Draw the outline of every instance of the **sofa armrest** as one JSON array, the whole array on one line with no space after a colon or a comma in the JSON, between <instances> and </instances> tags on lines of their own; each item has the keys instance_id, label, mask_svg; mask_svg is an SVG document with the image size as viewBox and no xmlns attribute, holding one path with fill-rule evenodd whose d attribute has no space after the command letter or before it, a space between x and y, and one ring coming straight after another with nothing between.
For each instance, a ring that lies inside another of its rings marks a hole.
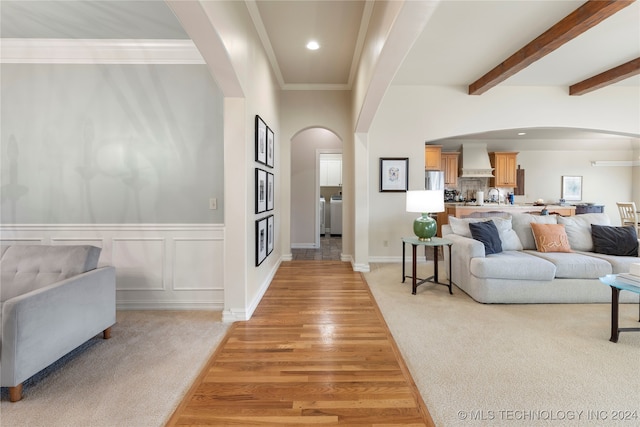
<instances>
[{"instance_id":1,"label":"sofa armrest","mask_svg":"<svg viewBox=\"0 0 640 427\"><path fill-rule=\"evenodd\" d=\"M13 387L19 384L102 331L115 324L115 267L109 266L92 270L10 299L5 302L2 310L1 385Z\"/></svg>"},{"instance_id":2,"label":"sofa armrest","mask_svg":"<svg viewBox=\"0 0 640 427\"><path fill-rule=\"evenodd\" d=\"M470 271L471 260L474 258L485 258L485 248L483 243L474 239L443 231L443 237L452 242L451 251L451 259L450 261L448 251L444 251L446 276L459 286L464 283L468 282L471 274Z\"/></svg>"},{"instance_id":3,"label":"sofa armrest","mask_svg":"<svg viewBox=\"0 0 640 427\"><path fill-rule=\"evenodd\" d=\"M454 248L456 253L461 257L470 259L477 257L485 258L485 247L483 243L477 240L470 238L454 234L449 234L445 236L445 238L452 241L453 245L452 249Z\"/></svg>"}]
</instances>

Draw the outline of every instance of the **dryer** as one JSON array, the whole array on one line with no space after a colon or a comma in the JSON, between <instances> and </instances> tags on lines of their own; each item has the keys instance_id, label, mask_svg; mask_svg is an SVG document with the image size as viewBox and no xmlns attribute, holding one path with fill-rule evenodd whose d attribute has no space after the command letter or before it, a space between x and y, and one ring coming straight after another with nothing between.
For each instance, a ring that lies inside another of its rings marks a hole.
<instances>
[{"instance_id":1,"label":"dryer","mask_svg":"<svg viewBox=\"0 0 640 427\"><path fill-rule=\"evenodd\" d=\"M330 199L330 229L331 235L342 235L342 199L341 195L339 196L332 196Z\"/></svg>"}]
</instances>

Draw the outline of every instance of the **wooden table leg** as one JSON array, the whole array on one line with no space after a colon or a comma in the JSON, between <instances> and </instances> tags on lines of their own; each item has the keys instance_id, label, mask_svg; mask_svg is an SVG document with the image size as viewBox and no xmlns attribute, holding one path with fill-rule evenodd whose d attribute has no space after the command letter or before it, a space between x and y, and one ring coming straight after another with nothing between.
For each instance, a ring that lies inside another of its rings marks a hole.
<instances>
[{"instance_id":1,"label":"wooden table leg","mask_svg":"<svg viewBox=\"0 0 640 427\"><path fill-rule=\"evenodd\" d=\"M434 245L434 282L437 283L439 282L438 277L438 247Z\"/></svg>"},{"instance_id":2,"label":"wooden table leg","mask_svg":"<svg viewBox=\"0 0 640 427\"><path fill-rule=\"evenodd\" d=\"M405 283L405 277L406 279L405 272L405 243L403 239L402 248L402 283Z\"/></svg>"},{"instance_id":3,"label":"wooden table leg","mask_svg":"<svg viewBox=\"0 0 640 427\"><path fill-rule=\"evenodd\" d=\"M616 343L617 343L619 334L618 326L619 302L619 294L620 290L613 286L611 286L612 292L611 315L611 334L610 341Z\"/></svg>"},{"instance_id":4,"label":"wooden table leg","mask_svg":"<svg viewBox=\"0 0 640 427\"><path fill-rule=\"evenodd\" d=\"M448 245L449 251L449 272L448 276L449 282L449 293L452 294L452 280L451 275L452 277L452 272L451 265L452 267L451 252L451 245ZM444 249L443 247L443 251L444 253Z\"/></svg>"}]
</instances>

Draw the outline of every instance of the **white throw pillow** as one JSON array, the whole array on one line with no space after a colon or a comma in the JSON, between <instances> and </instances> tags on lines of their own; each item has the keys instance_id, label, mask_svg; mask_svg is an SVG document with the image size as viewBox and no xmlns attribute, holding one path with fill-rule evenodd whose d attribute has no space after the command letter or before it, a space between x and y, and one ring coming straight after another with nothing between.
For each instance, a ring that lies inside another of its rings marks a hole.
<instances>
[{"instance_id":1,"label":"white throw pillow","mask_svg":"<svg viewBox=\"0 0 640 427\"><path fill-rule=\"evenodd\" d=\"M536 250L536 245L530 224L533 222L541 224L557 224L557 215L538 215L526 214L522 214L514 214L512 217L512 227L519 238L522 245L525 250Z\"/></svg>"},{"instance_id":2,"label":"white throw pillow","mask_svg":"<svg viewBox=\"0 0 640 427\"><path fill-rule=\"evenodd\" d=\"M449 218L449 224L454 234L470 238L472 238L470 229L469 228L469 223L473 222L474 223L492 220L495 224L498 230L503 250L522 250L523 246L517 234L512 228L511 218L492 217L484 218L458 218L451 216Z\"/></svg>"},{"instance_id":3,"label":"white throw pillow","mask_svg":"<svg viewBox=\"0 0 640 427\"><path fill-rule=\"evenodd\" d=\"M602 225L610 225L610 219L605 213L592 213L590 214L583 214L567 217L558 217L558 223L565 225L565 229L571 249L578 251L593 251L594 248L591 231L591 224Z\"/></svg>"}]
</instances>

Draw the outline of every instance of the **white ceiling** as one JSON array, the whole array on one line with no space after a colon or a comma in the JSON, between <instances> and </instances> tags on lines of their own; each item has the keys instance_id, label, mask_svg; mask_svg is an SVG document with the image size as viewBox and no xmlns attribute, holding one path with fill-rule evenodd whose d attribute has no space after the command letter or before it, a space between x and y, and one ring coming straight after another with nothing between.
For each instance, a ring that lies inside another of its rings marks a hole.
<instances>
[{"instance_id":1,"label":"white ceiling","mask_svg":"<svg viewBox=\"0 0 640 427\"><path fill-rule=\"evenodd\" d=\"M343 1L311 0L298 1L246 0L251 10L257 10L252 17L268 53L272 66L283 89L323 89L349 89L357 66L369 17L373 3L362 1ZM306 49L305 45L312 40L318 41L320 49L313 51Z\"/></svg>"},{"instance_id":2,"label":"white ceiling","mask_svg":"<svg viewBox=\"0 0 640 427\"><path fill-rule=\"evenodd\" d=\"M422 34L403 63L393 84L430 85L461 85L466 87L580 6L584 1L565 0L561 1L539 1L512 0L508 1L445 1L441 2ZM640 1L622 10L505 81L500 85L543 86L568 86L636 58L640 57ZM640 87L640 76L635 76L617 84Z\"/></svg>"},{"instance_id":3,"label":"white ceiling","mask_svg":"<svg viewBox=\"0 0 640 427\"><path fill-rule=\"evenodd\" d=\"M442 0L396 74L393 85L469 85L523 46L584 3L580 0L545 1L535 0L492 1L488 0ZM282 89L350 89L374 2L363 0L245 0L270 59ZM182 39L189 38L167 5L161 0L132 1L84 0L61 1L57 0L31 1L2 0L0 33L3 38L62 38ZM637 1L505 81L501 85L550 86L568 86L640 56L640 2ZM640 76L634 76L616 84L640 88ZM311 39L316 39L322 47L316 51L309 51L303 47Z\"/></svg>"},{"instance_id":4,"label":"white ceiling","mask_svg":"<svg viewBox=\"0 0 640 427\"><path fill-rule=\"evenodd\" d=\"M457 85L466 87L581 5L583 0L542 1L536 0L442 0L394 77L393 85ZM362 0L245 0L282 89L350 89L361 51L374 2ZM0 34L3 38L140 39L183 39L189 38L167 5L162 0L24 1L2 0L0 4ZM502 85L547 86L568 86L640 56L640 2L637 1L500 84ZM569 140L600 139L605 135L590 135L578 130L539 129L520 140L539 140L552 137ZM513 138L513 130L508 130L465 138L494 139ZM640 76L635 76L615 84L634 88L640 96ZM312 37L322 45L318 51L308 51L303 47ZM630 136L616 138L626 145Z\"/></svg>"}]
</instances>

